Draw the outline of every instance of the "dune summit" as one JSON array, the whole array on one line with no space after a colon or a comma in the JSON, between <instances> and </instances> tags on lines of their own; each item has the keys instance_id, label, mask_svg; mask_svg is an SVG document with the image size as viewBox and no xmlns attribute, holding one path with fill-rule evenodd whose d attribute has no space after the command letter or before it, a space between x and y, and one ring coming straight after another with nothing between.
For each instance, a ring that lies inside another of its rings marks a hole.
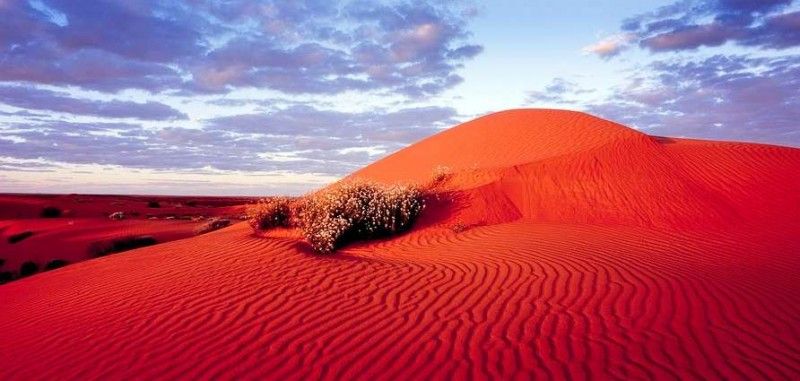
<instances>
[{"instance_id":1,"label":"dune summit","mask_svg":"<svg viewBox=\"0 0 800 381\"><path fill-rule=\"evenodd\" d=\"M313 256L291 230L256 236L245 223L203 235L84 262L0 286L0 379L86 378L140 379L310 379L526 379L797 379L800 375L800 218L800 149L746 143L702 141L656 137L582 113L552 110L512 110L482 117L432 136L358 171L350 177L385 183L432 184L437 197L411 231L401 236L347 246L332 256Z\"/></svg>"}]
</instances>

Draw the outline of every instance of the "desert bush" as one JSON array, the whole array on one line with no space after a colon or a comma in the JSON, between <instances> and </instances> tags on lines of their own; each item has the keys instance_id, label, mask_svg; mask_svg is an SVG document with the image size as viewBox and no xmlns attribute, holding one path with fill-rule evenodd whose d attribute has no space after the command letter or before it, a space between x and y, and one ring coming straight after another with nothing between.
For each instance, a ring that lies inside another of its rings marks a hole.
<instances>
[{"instance_id":1,"label":"desert bush","mask_svg":"<svg viewBox=\"0 0 800 381\"><path fill-rule=\"evenodd\" d=\"M147 205L149 209L150 208L159 208L161 207L159 202L157 201L148 201Z\"/></svg>"},{"instance_id":2,"label":"desert bush","mask_svg":"<svg viewBox=\"0 0 800 381\"><path fill-rule=\"evenodd\" d=\"M259 231L277 227L286 227L290 225L291 211L288 198L271 198L259 200L256 204L250 205L246 208L246 214L250 225L255 231Z\"/></svg>"},{"instance_id":3,"label":"desert bush","mask_svg":"<svg viewBox=\"0 0 800 381\"><path fill-rule=\"evenodd\" d=\"M158 242L153 237L144 235L142 236L130 236L124 237L110 241L101 242L97 242L91 245L89 249L89 254L94 257L98 257L130 250L153 245Z\"/></svg>"},{"instance_id":4,"label":"desert bush","mask_svg":"<svg viewBox=\"0 0 800 381\"><path fill-rule=\"evenodd\" d=\"M435 168L434 167L432 178L433 183L439 183L443 181L449 177L451 173L451 171L449 167L441 165L440 165Z\"/></svg>"},{"instance_id":5,"label":"desert bush","mask_svg":"<svg viewBox=\"0 0 800 381\"><path fill-rule=\"evenodd\" d=\"M31 237L34 233L31 231L25 231L9 236L7 240L9 244L13 244L17 243L27 238Z\"/></svg>"},{"instance_id":6,"label":"desert bush","mask_svg":"<svg viewBox=\"0 0 800 381\"><path fill-rule=\"evenodd\" d=\"M116 211L118 212L114 212L109 215L108 218L112 220L121 220L125 219L125 213L121 211Z\"/></svg>"},{"instance_id":7,"label":"desert bush","mask_svg":"<svg viewBox=\"0 0 800 381\"><path fill-rule=\"evenodd\" d=\"M203 234L223 228L228 226L232 223L229 219L221 218L212 218L196 230L196 234Z\"/></svg>"},{"instance_id":8,"label":"desert bush","mask_svg":"<svg viewBox=\"0 0 800 381\"><path fill-rule=\"evenodd\" d=\"M5 259L0 258L0 267L3 267L5 263Z\"/></svg>"},{"instance_id":9,"label":"desert bush","mask_svg":"<svg viewBox=\"0 0 800 381\"><path fill-rule=\"evenodd\" d=\"M66 266L68 263L67 261L59 259L55 259L53 260L52 260L47 263L46 264L44 268L47 270L50 270Z\"/></svg>"},{"instance_id":10,"label":"desert bush","mask_svg":"<svg viewBox=\"0 0 800 381\"><path fill-rule=\"evenodd\" d=\"M22 263L19 273L20 277L24 277L32 275L38 272L38 266L35 262L29 261L25 261L27 262Z\"/></svg>"},{"instance_id":11,"label":"desert bush","mask_svg":"<svg viewBox=\"0 0 800 381\"><path fill-rule=\"evenodd\" d=\"M44 208L43 208L40 214L41 218L56 218L61 216L63 211L59 208L52 206L48 206Z\"/></svg>"},{"instance_id":12,"label":"desert bush","mask_svg":"<svg viewBox=\"0 0 800 381\"><path fill-rule=\"evenodd\" d=\"M424 194L414 186L385 186L356 182L338 186L315 193L305 199L299 212L299 224L306 239L315 251L322 253L329 253L344 244L353 240L375 238L401 232L409 228L424 208Z\"/></svg>"},{"instance_id":13,"label":"desert bush","mask_svg":"<svg viewBox=\"0 0 800 381\"><path fill-rule=\"evenodd\" d=\"M2 271L4 272L0 272L0 284L3 284L9 282L13 280L13 273L9 271Z\"/></svg>"},{"instance_id":14,"label":"desert bush","mask_svg":"<svg viewBox=\"0 0 800 381\"><path fill-rule=\"evenodd\" d=\"M465 231L469 228L468 227L465 223L459 220L452 225L450 226L451 230L455 233L460 233Z\"/></svg>"}]
</instances>

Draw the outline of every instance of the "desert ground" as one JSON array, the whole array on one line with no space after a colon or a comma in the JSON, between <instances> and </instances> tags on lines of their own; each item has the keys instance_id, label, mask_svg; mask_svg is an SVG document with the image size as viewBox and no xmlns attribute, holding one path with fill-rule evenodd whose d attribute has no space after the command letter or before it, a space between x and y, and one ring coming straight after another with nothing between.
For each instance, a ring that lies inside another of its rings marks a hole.
<instances>
[{"instance_id":1,"label":"desert ground","mask_svg":"<svg viewBox=\"0 0 800 381\"><path fill-rule=\"evenodd\" d=\"M4 274L0 282L20 278L20 269L25 262L35 264L39 272L55 261L62 261L62 266L109 254L109 249L116 242L138 238L146 244L156 244L198 235L212 219L226 219L232 222L239 221L246 204L252 202L253 198L189 197L159 196L68 195L0 194L0 273Z\"/></svg>"},{"instance_id":2,"label":"desert ground","mask_svg":"<svg viewBox=\"0 0 800 381\"><path fill-rule=\"evenodd\" d=\"M330 255L315 254L295 229L279 228L256 234L244 221L200 236L194 231L202 222L177 216L236 217L249 199L198 200L190 207L184 198L101 196L0 196L0 252L5 268L15 269L27 260L65 259L71 264L0 285L0 379L590 379L800 379L800 149L758 144L657 137L582 113L551 110L511 110L482 117L427 138L351 174L348 179L425 185L432 196L414 228L399 236L350 244ZM90 259L90 243L128 234L151 235L158 244ZM71 211L55 218L41 218L42 209L50 205ZM26 230L34 234L12 245L7 239ZM117 221L107 217L118 210L132 217ZM152 198L159 201L159 208L147 207Z\"/></svg>"}]
</instances>

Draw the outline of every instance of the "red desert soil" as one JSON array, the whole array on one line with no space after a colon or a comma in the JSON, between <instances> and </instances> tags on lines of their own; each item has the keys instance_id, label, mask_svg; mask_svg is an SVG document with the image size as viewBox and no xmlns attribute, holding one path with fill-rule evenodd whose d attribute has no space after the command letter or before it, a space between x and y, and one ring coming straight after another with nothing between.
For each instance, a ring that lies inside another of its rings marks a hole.
<instances>
[{"instance_id":1,"label":"red desert soil","mask_svg":"<svg viewBox=\"0 0 800 381\"><path fill-rule=\"evenodd\" d=\"M331 256L316 256L288 230L254 236L245 223L194 238L167 243L81 263L0 286L0 379L317 379L530 379L800 379L800 153L798 149L764 145L658 138L581 113L547 110L514 110L486 116L433 136L357 172L353 176L389 182L429 182L436 167L447 166L451 173L435 184L440 200L432 202L415 229L400 237L350 246ZM455 223L469 228L455 233Z\"/></svg>"},{"instance_id":2,"label":"red desert soil","mask_svg":"<svg viewBox=\"0 0 800 381\"><path fill-rule=\"evenodd\" d=\"M18 272L23 262L32 261L37 264L40 270L50 261L60 259L71 264L92 258L91 249L94 245L108 246L109 242L128 236L150 236L159 243L195 236L197 228L205 223L206 217L237 217L243 213L245 204L253 198L146 196L72 195L24 195L0 194L0 257L4 262L0 267L0 271ZM42 209L55 206L63 214L57 218L41 218ZM124 212L125 220L111 220L108 216L115 212ZM9 241L13 236L28 232L33 234L17 242ZM150 202L156 202L158 207L150 207Z\"/></svg>"}]
</instances>

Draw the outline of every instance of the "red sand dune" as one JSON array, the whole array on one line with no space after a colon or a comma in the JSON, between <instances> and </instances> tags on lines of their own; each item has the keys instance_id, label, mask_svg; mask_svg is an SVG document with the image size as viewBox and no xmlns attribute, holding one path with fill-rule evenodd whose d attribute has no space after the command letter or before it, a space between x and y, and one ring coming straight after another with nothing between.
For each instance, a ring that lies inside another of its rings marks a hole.
<instances>
[{"instance_id":1,"label":"red sand dune","mask_svg":"<svg viewBox=\"0 0 800 381\"><path fill-rule=\"evenodd\" d=\"M429 182L436 166L447 166L453 172L434 188L440 193L416 228L402 237L353 245L332 256L315 256L291 232L277 231L258 238L243 224L205 235L89 261L0 286L0 379L153 379L196 378L479 379L800 379L800 302L800 150L776 146L657 138L582 113L542 110L516 110L486 116L431 137L363 169L352 176L390 182ZM458 222L472 227L456 234L450 226Z\"/></svg>"}]
</instances>

